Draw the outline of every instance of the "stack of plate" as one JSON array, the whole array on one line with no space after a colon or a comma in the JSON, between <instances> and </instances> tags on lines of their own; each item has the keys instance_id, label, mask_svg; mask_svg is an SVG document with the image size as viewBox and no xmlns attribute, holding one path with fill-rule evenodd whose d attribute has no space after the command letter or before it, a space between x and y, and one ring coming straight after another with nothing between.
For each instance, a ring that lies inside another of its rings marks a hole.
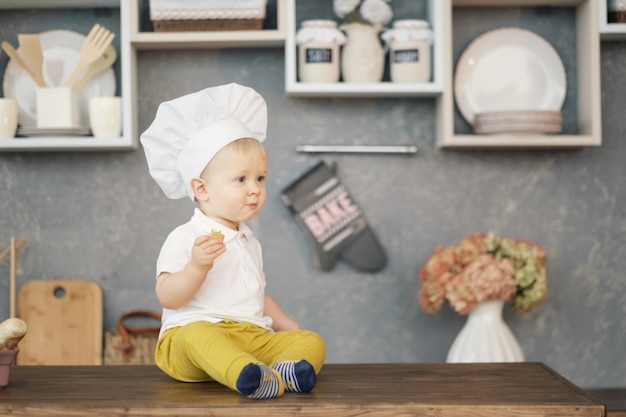
<instances>
[{"instance_id":1,"label":"stack of plate","mask_svg":"<svg viewBox=\"0 0 626 417\"><path fill-rule=\"evenodd\" d=\"M90 128L86 127L49 128L45 127L41 128L25 126L26 127L18 127L16 134L18 136L51 136L49 137L58 136L86 136L91 135Z\"/></svg>"},{"instance_id":2,"label":"stack of plate","mask_svg":"<svg viewBox=\"0 0 626 417\"><path fill-rule=\"evenodd\" d=\"M562 126L561 111L567 91L566 72L558 53L549 42L533 32L521 28L510 27L491 30L472 41L459 58L455 75L454 91L456 103L461 113L477 134L518 133L529 133L540 134L561 132Z\"/></svg>"},{"instance_id":3,"label":"stack of plate","mask_svg":"<svg viewBox=\"0 0 626 417\"><path fill-rule=\"evenodd\" d=\"M505 111L476 113L474 123L474 131L478 134L501 133L533 133L537 134L548 133L557 133L561 131L562 127L562 116L560 111L536 110L521 110L517 111Z\"/></svg>"}]
</instances>

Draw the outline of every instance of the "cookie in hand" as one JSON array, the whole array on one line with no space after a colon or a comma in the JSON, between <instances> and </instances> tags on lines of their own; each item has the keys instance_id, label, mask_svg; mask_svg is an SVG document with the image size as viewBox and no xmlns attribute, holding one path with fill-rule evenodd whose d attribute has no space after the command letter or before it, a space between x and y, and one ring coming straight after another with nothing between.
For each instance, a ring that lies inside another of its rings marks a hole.
<instances>
[{"instance_id":1,"label":"cookie in hand","mask_svg":"<svg viewBox=\"0 0 626 417\"><path fill-rule=\"evenodd\" d=\"M210 234L209 237L215 239L222 241L224 240L224 234L219 231L212 229Z\"/></svg>"}]
</instances>

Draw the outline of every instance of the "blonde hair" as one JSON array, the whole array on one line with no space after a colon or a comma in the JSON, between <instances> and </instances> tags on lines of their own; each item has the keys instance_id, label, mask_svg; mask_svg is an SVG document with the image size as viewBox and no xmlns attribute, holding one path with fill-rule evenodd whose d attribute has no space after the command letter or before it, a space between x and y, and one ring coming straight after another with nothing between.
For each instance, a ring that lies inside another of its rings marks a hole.
<instances>
[{"instance_id":1,"label":"blonde hair","mask_svg":"<svg viewBox=\"0 0 626 417\"><path fill-rule=\"evenodd\" d=\"M215 156L211 159L202 172L200 176L202 178L206 178L215 162L220 160L224 155L230 152L245 155L254 155L258 157L266 159L267 157L266 152L261 142L253 138L240 138L229 143L217 152Z\"/></svg>"}]
</instances>

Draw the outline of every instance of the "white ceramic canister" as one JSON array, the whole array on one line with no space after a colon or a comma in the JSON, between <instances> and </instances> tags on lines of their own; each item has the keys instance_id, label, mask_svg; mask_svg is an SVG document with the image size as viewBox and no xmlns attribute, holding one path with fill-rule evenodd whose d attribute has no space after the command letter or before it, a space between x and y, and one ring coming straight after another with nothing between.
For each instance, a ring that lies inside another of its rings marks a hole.
<instances>
[{"instance_id":1,"label":"white ceramic canister","mask_svg":"<svg viewBox=\"0 0 626 417\"><path fill-rule=\"evenodd\" d=\"M433 36L427 21L412 19L394 21L392 28L384 32L381 36L385 42L389 50L390 74L391 81L403 83L416 83L429 82L431 75L431 48Z\"/></svg>"},{"instance_id":2,"label":"white ceramic canister","mask_svg":"<svg viewBox=\"0 0 626 417\"><path fill-rule=\"evenodd\" d=\"M322 83L335 82L339 81L340 71L339 64L340 60L339 51L340 45L346 44L346 36L337 28L337 22L330 20L307 20L302 22L301 28L296 35L296 41L299 46L298 57L298 73L300 82L318 82Z\"/></svg>"}]
</instances>

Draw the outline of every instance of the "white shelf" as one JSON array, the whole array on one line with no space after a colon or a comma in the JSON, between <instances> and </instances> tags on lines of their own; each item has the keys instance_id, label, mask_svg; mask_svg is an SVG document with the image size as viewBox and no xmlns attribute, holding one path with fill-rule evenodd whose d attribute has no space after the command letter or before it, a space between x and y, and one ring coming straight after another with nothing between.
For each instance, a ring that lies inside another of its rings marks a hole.
<instances>
[{"instance_id":1,"label":"white shelf","mask_svg":"<svg viewBox=\"0 0 626 417\"><path fill-rule=\"evenodd\" d=\"M1 0L0 9L39 9L62 8L91 8L102 7L119 8L120 0L93 0L89 1L85 0L48 0L44 1L40 0Z\"/></svg>"},{"instance_id":2,"label":"white shelf","mask_svg":"<svg viewBox=\"0 0 626 417\"><path fill-rule=\"evenodd\" d=\"M242 31L225 34L225 32L203 32L199 33L189 32L167 33L138 33L132 37L131 41L135 49L142 50L194 49L223 48L254 47L282 47L284 44L284 35L281 31L275 30L264 30L262 31Z\"/></svg>"},{"instance_id":3,"label":"white shelf","mask_svg":"<svg viewBox=\"0 0 626 417\"><path fill-rule=\"evenodd\" d=\"M549 148L595 146L601 146L600 59L598 21L598 0L545 0L509 1L503 6L501 0L441 0L445 5L444 21L445 33L445 88L443 94L439 96L437 106L437 148L479 148L484 147L513 148ZM454 129L453 67L452 35L452 7L469 7L489 6L498 7L518 6L522 7L551 6L570 6L576 8L576 17L577 37L576 41L577 75L576 85L578 94L577 100L578 124L579 135L489 135L457 134Z\"/></svg>"},{"instance_id":4,"label":"white shelf","mask_svg":"<svg viewBox=\"0 0 626 417\"><path fill-rule=\"evenodd\" d=\"M338 82L334 83L314 83L300 82L297 78L297 47L295 38L297 30L296 0L287 0L285 54L285 89L288 96L301 97L375 97L394 96L427 97L438 96L444 89L443 77L444 61L443 55L444 35L443 26L439 23L442 19L443 5L441 0L426 0L429 13L428 20L434 33L433 52L433 76L431 82L410 84L385 82L363 84Z\"/></svg>"},{"instance_id":5,"label":"white shelf","mask_svg":"<svg viewBox=\"0 0 626 417\"><path fill-rule=\"evenodd\" d=\"M551 135L506 134L492 135L461 135L457 134L449 138L444 145L439 147L454 148L541 148L570 147L582 147L599 145L592 136L584 135Z\"/></svg>"},{"instance_id":6,"label":"white shelf","mask_svg":"<svg viewBox=\"0 0 626 417\"><path fill-rule=\"evenodd\" d=\"M626 39L626 23L608 23L608 17L607 0L600 0L598 5L599 9L598 19L599 17L599 28L600 36L602 40L622 40Z\"/></svg>"},{"instance_id":7,"label":"white shelf","mask_svg":"<svg viewBox=\"0 0 626 417\"><path fill-rule=\"evenodd\" d=\"M285 87L287 95L309 97L437 97L437 148L493 148L522 147L537 148L597 146L601 145L600 77L600 63L599 44L601 27L603 39L626 35L626 25L604 24L599 14L606 16L604 0L511 0L504 6L500 0L426 0L429 13L428 19L434 32L433 61L433 81L429 83L407 84L384 82L369 84L335 83L303 83L297 81L295 33L296 29L296 0L277 0L277 30L222 32L167 32L151 33L139 31L139 8L141 0L56 0L46 3L45 7L94 7L98 6L120 7L120 32L121 92L123 103L123 137L111 139L96 139L91 137L19 138L0 141L0 151L115 150L129 150L138 148L136 104L137 75L136 70L137 51L150 50L281 46L285 46ZM522 7L555 6L576 8L577 48L577 113L579 135L485 135L459 134L454 131L454 116L452 36L452 7L503 7L517 6ZM37 7L40 3L33 0L26 0L22 4ZM0 9L6 9L15 3L2 2Z\"/></svg>"},{"instance_id":8,"label":"white shelf","mask_svg":"<svg viewBox=\"0 0 626 417\"><path fill-rule=\"evenodd\" d=\"M61 137L22 137L0 140L0 152L39 151L101 151L105 150L114 151L134 150L138 147L138 139L136 131L136 121L135 96L134 92L135 86L134 75L131 70L131 53L128 38L128 25L124 13L120 13L120 33L116 34L120 39L120 51L118 51L118 59L120 66L122 107L123 111L122 124L123 136L118 138L102 139L97 139L91 136ZM54 0L46 2L31 0L2 1L0 9L11 9L40 8L44 9L57 8L86 8L105 7L120 8L120 0Z\"/></svg>"},{"instance_id":9,"label":"white shelf","mask_svg":"<svg viewBox=\"0 0 626 417\"><path fill-rule=\"evenodd\" d=\"M135 50L197 49L249 47L283 47L285 40L284 16L285 12L285 0L277 0L277 29L241 31L208 32L139 32L139 25L140 18L139 13L140 0L124 0L121 8L129 14L129 24L130 42Z\"/></svg>"},{"instance_id":10,"label":"white shelf","mask_svg":"<svg viewBox=\"0 0 626 417\"><path fill-rule=\"evenodd\" d=\"M90 136L84 137L80 136L76 137L60 137L21 137L10 139L0 139L0 150L5 151L61 151L84 150L96 151L111 150L129 150L128 140L122 137L101 139Z\"/></svg>"},{"instance_id":11,"label":"white shelf","mask_svg":"<svg viewBox=\"0 0 626 417\"><path fill-rule=\"evenodd\" d=\"M602 40L626 40L626 23L608 23L605 21L600 33Z\"/></svg>"},{"instance_id":12,"label":"white shelf","mask_svg":"<svg viewBox=\"0 0 626 417\"><path fill-rule=\"evenodd\" d=\"M370 83L310 83L298 82L285 89L290 96L309 97L374 97L405 96L409 97L426 96L438 96L442 91L441 87L432 83L394 83L390 82Z\"/></svg>"}]
</instances>

